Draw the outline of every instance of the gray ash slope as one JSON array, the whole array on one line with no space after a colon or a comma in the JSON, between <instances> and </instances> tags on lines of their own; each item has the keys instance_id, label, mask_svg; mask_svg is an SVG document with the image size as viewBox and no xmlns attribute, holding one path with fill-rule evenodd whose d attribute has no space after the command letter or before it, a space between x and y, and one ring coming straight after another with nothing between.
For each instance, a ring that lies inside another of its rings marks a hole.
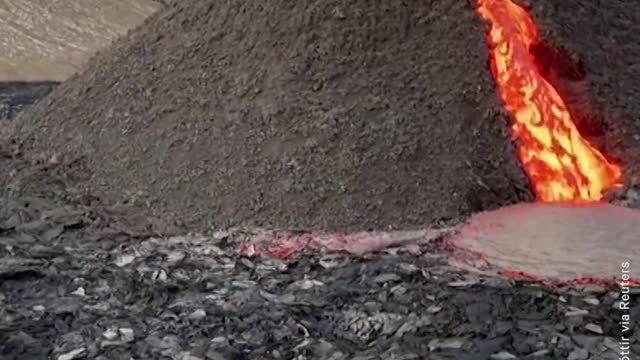
<instances>
[{"instance_id":1,"label":"gray ash slope","mask_svg":"<svg viewBox=\"0 0 640 360\"><path fill-rule=\"evenodd\" d=\"M82 164L93 176L83 184L111 199L131 192L164 214L196 227L243 224L283 228L361 229L393 227L414 228L442 219L531 198L528 181L519 167L488 68L483 24L469 2L443 0L405 3L358 1L350 2L309 0L294 2L275 0L268 2L199 0L170 5L93 59L85 72L65 83L17 124L16 139L33 152L60 153L66 161Z\"/></svg>"}]
</instances>

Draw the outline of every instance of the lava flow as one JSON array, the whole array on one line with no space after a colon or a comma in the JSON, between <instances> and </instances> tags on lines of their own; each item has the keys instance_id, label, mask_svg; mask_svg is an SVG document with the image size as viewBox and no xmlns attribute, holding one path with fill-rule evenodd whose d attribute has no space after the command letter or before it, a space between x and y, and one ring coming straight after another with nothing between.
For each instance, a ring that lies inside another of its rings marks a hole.
<instances>
[{"instance_id":1,"label":"lava flow","mask_svg":"<svg viewBox=\"0 0 640 360\"><path fill-rule=\"evenodd\" d=\"M491 25L488 37L491 53L491 70L503 103L514 122L512 129L519 142L519 157L532 183L538 200L543 202L564 201L587 202L600 200L606 190L618 185L621 177L621 167L608 162L602 154L581 137L564 102L556 90L541 75L536 65L536 60L529 50L538 40L537 29L532 19L523 8L509 0L478 0L478 12Z\"/></svg>"}]
</instances>

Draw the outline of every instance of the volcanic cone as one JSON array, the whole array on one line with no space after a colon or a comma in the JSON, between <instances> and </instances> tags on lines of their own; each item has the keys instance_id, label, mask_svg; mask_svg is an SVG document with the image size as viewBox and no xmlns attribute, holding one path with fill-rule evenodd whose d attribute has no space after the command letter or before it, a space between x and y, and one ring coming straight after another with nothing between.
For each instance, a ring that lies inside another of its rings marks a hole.
<instances>
[{"instance_id":1,"label":"volcanic cone","mask_svg":"<svg viewBox=\"0 0 640 360\"><path fill-rule=\"evenodd\" d=\"M530 185L519 164L509 130L510 120L502 109L488 66L486 24L478 17L471 2L450 1L392 2L303 0L299 1L198 0L170 5L92 60L85 72L60 86L50 97L16 123L15 137L27 148L48 154L59 154L70 163L88 170L91 176L80 181L110 201L136 195L157 214L197 226L255 225L278 228L321 228L327 230L357 230L395 228L418 228L433 222L532 198Z\"/></svg>"}]
</instances>

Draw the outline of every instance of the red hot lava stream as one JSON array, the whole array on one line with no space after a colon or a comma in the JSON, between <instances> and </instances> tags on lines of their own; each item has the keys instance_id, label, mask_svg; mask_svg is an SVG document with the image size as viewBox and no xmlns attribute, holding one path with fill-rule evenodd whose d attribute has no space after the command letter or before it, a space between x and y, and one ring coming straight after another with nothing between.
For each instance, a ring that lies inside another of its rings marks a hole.
<instances>
[{"instance_id":1,"label":"red hot lava stream","mask_svg":"<svg viewBox=\"0 0 640 360\"><path fill-rule=\"evenodd\" d=\"M621 176L621 170L619 166L609 163L601 153L581 137L564 102L556 90L543 77L537 68L535 58L528 50L538 42L538 34L534 22L524 9L509 0L478 0L478 14L490 24L488 39L491 55L491 70L504 106L514 122L512 128L514 136L519 140L519 158L523 165L525 171L531 180L538 200L544 202L562 201L589 202L600 200L605 191L619 184Z\"/></svg>"}]
</instances>

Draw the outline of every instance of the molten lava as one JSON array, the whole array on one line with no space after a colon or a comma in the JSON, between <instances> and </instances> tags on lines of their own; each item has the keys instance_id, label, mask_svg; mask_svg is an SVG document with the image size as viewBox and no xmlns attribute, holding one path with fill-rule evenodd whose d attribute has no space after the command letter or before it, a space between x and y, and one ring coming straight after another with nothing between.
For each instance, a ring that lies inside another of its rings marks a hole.
<instances>
[{"instance_id":1,"label":"molten lava","mask_svg":"<svg viewBox=\"0 0 640 360\"><path fill-rule=\"evenodd\" d=\"M512 128L514 134L519 140L519 157L523 164L525 171L533 183L534 191L540 201L573 201L580 202L601 200L604 192L619 183L621 176L621 170L619 166L609 163L601 153L581 137L564 102L556 90L543 77L537 68L535 58L530 52L530 47L538 42L538 35L534 22L524 9L509 0L478 0L478 13L491 24L488 39L491 49L491 69L504 105L514 121Z\"/></svg>"}]
</instances>

